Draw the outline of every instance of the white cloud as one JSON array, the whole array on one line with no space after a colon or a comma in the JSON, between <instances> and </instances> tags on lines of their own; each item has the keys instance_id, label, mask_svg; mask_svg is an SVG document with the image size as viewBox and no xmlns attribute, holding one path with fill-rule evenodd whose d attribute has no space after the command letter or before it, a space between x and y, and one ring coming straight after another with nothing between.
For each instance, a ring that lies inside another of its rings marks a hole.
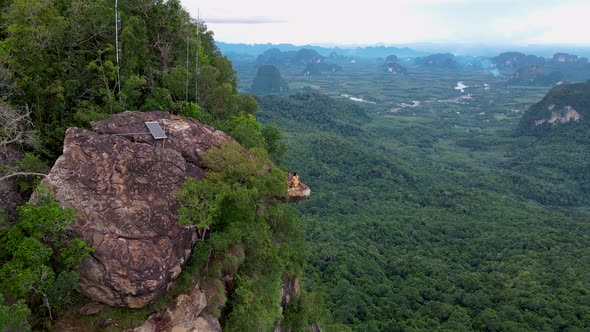
<instances>
[{"instance_id":1,"label":"white cloud","mask_svg":"<svg viewBox=\"0 0 590 332\"><path fill-rule=\"evenodd\" d=\"M499 31L503 31L503 36L508 39L515 39L520 42L537 43L557 43L580 44L586 44L590 43L590 39L588 34L590 31L590 2L584 1L580 2L569 3L559 6L537 9L525 16L500 20L497 21L495 26Z\"/></svg>"},{"instance_id":2,"label":"white cloud","mask_svg":"<svg viewBox=\"0 0 590 332\"><path fill-rule=\"evenodd\" d=\"M392 1L366 0L356 2L307 0L285 2L273 0L256 0L244 1L214 0L192 1L184 0L183 5L195 16L199 7L201 16L220 41L255 43L279 43L284 42L297 44L318 43L355 44L434 42L557 43L590 43L584 33L590 31L589 21L586 17L590 11L590 1L564 0L403 0Z\"/></svg>"}]
</instances>

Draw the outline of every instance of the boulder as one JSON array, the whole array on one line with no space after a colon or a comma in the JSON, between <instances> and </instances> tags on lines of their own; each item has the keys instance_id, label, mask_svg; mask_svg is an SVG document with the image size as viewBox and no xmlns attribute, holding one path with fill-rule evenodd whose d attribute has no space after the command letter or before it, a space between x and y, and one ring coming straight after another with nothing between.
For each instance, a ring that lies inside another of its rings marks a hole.
<instances>
[{"instance_id":1,"label":"boulder","mask_svg":"<svg viewBox=\"0 0 590 332\"><path fill-rule=\"evenodd\" d=\"M179 226L176 215L179 206L174 193L188 177L203 178L205 171L202 161L205 152L210 148L230 139L228 135L196 121L164 112L123 112L105 120L92 122L92 130L73 128L67 130L64 145L63 155L59 157L48 176L43 182L54 193L56 200L66 207L74 208L78 213L78 220L68 228L69 233L81 238L94 247L94 253L82 262L80 269L79 291L89 297L112 306L142 307L156 300L163 295L181 271L182 266L187 262L197 238L194 226ZM156 120L166 132L167 139L154 140L144 123Z\"/></svg>"},{"instance_id":2,"label":"boulder","mask_svg":"<svg viewBox=\"0 0 590 332\"><path fill-rule=\"evenodd\" d=\"M207 302L205 293L197 286L188 294L181 294L166 308L160 312L152 315L139 327L134 330L134 332L187 332L191 331L210 332L221 332L222 330L219 321L209 313L203 310L207 307Z\"/></svg>"},{"instance_id":3,"label":"boulder","mask_svg":"<svg viewBox=\"0 0 590 332\"><path fill-rule=\"evenodd\" d=\"M88 316L95 315L102 311L104 309L105 305L101 303L96 302L92 301L94 302L90 302L83 306L78 310L79 314L83 316Z\"/></svg>"},{"instance_id":4,"label":"boulder","mask_svg":"<svg viewBox=\"0 0 590 332\"><path fill-rule=\"evenodd\" d=\"M307 198L310 196L311 192L310 188L302 183L301 184L301 185L296 188L288 188L287 196L286 197L284 201L287 203L295 203L302 200Z\"/></svg>"}]
</instances>

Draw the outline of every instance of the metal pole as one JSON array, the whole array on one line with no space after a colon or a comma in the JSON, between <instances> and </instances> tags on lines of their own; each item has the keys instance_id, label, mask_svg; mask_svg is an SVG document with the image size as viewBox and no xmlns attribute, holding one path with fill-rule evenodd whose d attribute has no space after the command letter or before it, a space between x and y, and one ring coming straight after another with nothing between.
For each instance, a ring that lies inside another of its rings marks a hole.
<instances>
[{"instance_id":1,"label":"metal pole","mask_svg":"<svg viewBox=\"0 0 590 332\"><path fill-rule=\"evenodd\" d=\"M120 21L118 13L118 0L115 0L115 26L116 48L116 54L117 76L117 83L119 95L119 99L120 97L121 92L120 75L120 70L119 49L119 42L118 33L120 25Z\"/></svg>"},{"instance_id":2,"label":"metal pole","mask_svg":"<svg viewBox=\"0 0 590 332\"><path fill-rule=\"evenodd\" d=\"M196 55L195 76L195 103L198 107L198 84L199 58L200 41L199 30L200 19L199 14L200 14L198 9L196 32L197 30L197 46Z\"/></svg>"},{"instance_id":3,"label":"metal pole","mask_svg":"<svg viewBox=\"0 0 590 332\"><path fill-rule=\"evenodd\" d=\"M186 60L186 78L185 97L185 101L189 102L188 101L188 96L189 78L189 37L187 34L186 47L186 53L187 51Z\"/></svg>"}]
</instances>

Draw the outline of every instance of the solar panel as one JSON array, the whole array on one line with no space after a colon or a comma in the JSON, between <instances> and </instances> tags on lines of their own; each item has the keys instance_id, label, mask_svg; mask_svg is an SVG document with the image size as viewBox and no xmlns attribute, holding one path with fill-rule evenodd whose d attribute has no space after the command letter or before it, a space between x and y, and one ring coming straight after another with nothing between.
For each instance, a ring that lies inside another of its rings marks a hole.
<instances>
[{"instance_id":1,"label":"solar panel","mask_svg":"<svg viewBox=\"0 0 590 332\"><path fill-rule=\"evenodd\" d=\"M145 124L152 135L154 139L162 139L167 138L166 134L165 133L157 122L145 122Z\"/></svg>"}]
</instances>

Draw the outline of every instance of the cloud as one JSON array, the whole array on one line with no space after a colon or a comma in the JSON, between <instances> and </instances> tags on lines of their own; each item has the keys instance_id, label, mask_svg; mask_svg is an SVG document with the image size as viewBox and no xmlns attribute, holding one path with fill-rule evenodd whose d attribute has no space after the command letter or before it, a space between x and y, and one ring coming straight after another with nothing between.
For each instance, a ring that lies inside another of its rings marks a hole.
<instances>
[{"instance_id":1,"label":"cloud","mask_svg":"<svg viewBox=\"0 0 590 332\"><path fill-rule=\"evenodd\" d=\"M503 32L505 38L533 43L557 43L588 44L588 31L590 31L590 21L586 18L590 10L590 3L585 1L577 1L558 6L543 8L539 8L521 17L511 18L496 21L496 29ZM525 36L528 38L521 38Z\"/></svg>"},{"instance_id":2,"label":"cloud","mask_svg":"<svg viewBox=\"0 0 590 332\"><path fill-rule=\"evenodd\" d=\"M397 0L388 2L381 0L364 0L358 3L349 2L336 5L331 1L301 0L286 3L274 0L253 0L245 2L232 0L205 0L197 1L181 0L196 17L199 5L201 16L215 34L217 39L224 42L275 43L288 42L301 45L311 43L360 44L384 43L389 44L421 42L440 42L511 43L526 44L567 43L588 44L590 0Z\"/></svg>"},{"instance_id":3,"label":"cloud","mask_svg":"<svg viewBox=\"0 0 590 332\"><path fill-rule=\"evenodd\" d=\"M264 17L204 17L203 20L205 23L226 24L259 24L280 23L285 23L288 21Z\"/></svg>"}]
</instances>

